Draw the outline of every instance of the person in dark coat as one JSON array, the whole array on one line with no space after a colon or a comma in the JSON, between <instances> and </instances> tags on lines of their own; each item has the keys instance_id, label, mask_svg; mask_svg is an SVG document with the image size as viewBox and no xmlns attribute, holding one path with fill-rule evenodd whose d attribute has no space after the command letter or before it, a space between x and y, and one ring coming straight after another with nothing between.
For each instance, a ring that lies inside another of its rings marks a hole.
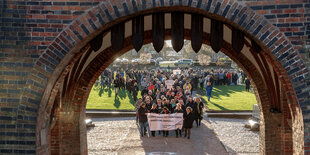
<instances>
[{"instance_id":1,"label":"person in dark coat","mask_svg":"<svg viewBox=\"0 0 310 155\"><path fill-rule=\"evenodd\" d=\"M193 116L194 121L195 120L197 128L198 126L198 120L199 116L197 103L194 102L191 96L189 96L187 103L185 106L187 107L191 107L192 112Z\"/></svg>"},{"instance_id":2,"label":"person in dark coat","mask_svg":"<svg viewBox=\"0 0 310 155\"><path fill-rule=\"evenodd\" d=\"M138 95L139 88L137 84L138 83L134 83L133 90L133 96L135 103L137 99L137 93Z\"/></svg>"},{"instance_id":3,"label":"person in dark coat","mask_svg":"<svg viewBox=\"0 0 310 155\"><path fill-rule=\"evenodd\" d=\"M140 107L143 103L142 99L140 97L139 99L136 103L135 105L136 117L136 124L138 124L138 117L139 119L138 111Z\"/></svg>"},{"instance_id":4,"label":"person in dark coat","mask_svg":"<svg viewBox=\"0 0 310 155\"><path fill-rule=\"evenodd\" d=\"M146 86L141 92L141 96L144 96L144 94L148 94L148 90Z\"/></svg>"},{"instance_id":5,"label":"person in dark coat","mask_svg":"<svg viewBox=\"0 0 310 155\"><path fill-rule=\"evenodd\" d=\"M194 119L192 111L192 108L191 107L187 107L186 110L186 111L183 116L184 121L183 122L183 126L185 133L184 137L188 137L186 138L190 139L191 131L192 126Z\"/></svg>"},{"instance_id":6,"label":"person in dark coat","mask_svg":"<svg viewBox=\"0 0 310 155\"><path fill-rule=\"evenodd\" d=\"M186 110L186 105L185 107L183 100L178 100L179 105L180 104L183 111L184 114Z\"/></svg>"},{"instance_id":7,"label":"person in dark coat","mask_svg":"<svg viewBox=\"0 0 310 155\"><path fill-rule=\"evenodd\" d=\"M121 75L117 74L115 79L114 80L115 96L116 97L117 96L120 86L121 81L120 76Z\"/></svg>"},{"instance_id":8,"label":"person in dark coat","mask_svg":"<svg viewBox=\"0 0 310 155\"><path fill-rule=\"evenodd\" d=\"M246 91L249 92L250 88L250 81L247 77L246 79L245 82L246 87Z\"/></svg>"},{"instance_id":9,"label":"person in dark coat","mask_svg":"<svg viewBox=\"0 0 310 155\"><path fill-rule=\"evenodd\" d=\"M182 109L181 104L178 103L176 106L176 107L173 112L174 113L180 113L184 114L184 111ZM177 139L180 134L180 138L182 135L182 130L181 129L177 129L175 130L176 136Z\"/></svg>"},{"instance_id":10,"label":"person in dark coat","mask_svg":"<svg viewBox=\"0 0 310 155\"><path fill-rule=\"evenodd\" d=\"M194 99L194 100L198 107L197 106L198 116L199 121L198 122L198 126L202 125L201 124L201 120L203 119L203 112L204 104L202 103L200 98L198 97Z\"/></svg>"},{"instance_id":11,"label":"person in dark coat","mask_svg":"<svg viewBox=\"0 0 310 155\"><path fill-rule=\"evenodd\" d=\"M142 138L144 136L142 135L146 135L146 132L147 128L146 130L147 115L146 116L147 112L146 105L143 103L139 109L138 112L139 116L139 120L140 132Z\"/></svg>"},{"instance_id":12,"label":"person in dark coat","mask_svg":"<svg viewBox=\"0 0 310 155\"><path fill-rule=\"evenodd\" d=\"M152 107L152 104L150 100L148 98L146 101L146 107L148 113Z\"/></svg>"},{"instance_id":13,"label":"person in dark coat","mask_svg":"<svg viewBox=\"0 0 310 155\"><path fill-rule=\"evenodd\" d=\"M156 102L157 100L156 105L157 103L157 109L159 113L161 113L163 109L163 105L161 99L157 99Z\"/></svg>"},{"instance_id":14,"label":"person in dark coat","mask_svg":"<svg viewBox=\"0 0 310 155\"><path fill-rule=\"evenodd\" d=\"M157 107L158 106L154 103L152 106L151 111L150 109L150 113L155 113L155 114L159 113ZM151 134L154 138L155 136L155 131L151 131Z\"/></svg>"},{"instance_id":15,"label":"person in dark coat","mask_svg":"<svg viewBox=\"0 0 310 155\"><path fill-rule=\"evenodd\" d=\"M163 106L168 108L168 109L171 113L173 110L173 108L171 104L170 105L170 101L165 98L164 98L163 102Z\"/></svg>"},{"instance_id":16,"label":"person in dark coat","mask_svg":"<svg viewBox=\"0 0 310 155\"><path fill-rule=\"evenodd\" d=\"M164 107L162 112L160 113L163 114L170 114L170 113L167 107ZM169 133L169 130L163 130L163 135L164 137L168 137Z\"/></svg>"}]
</instances>

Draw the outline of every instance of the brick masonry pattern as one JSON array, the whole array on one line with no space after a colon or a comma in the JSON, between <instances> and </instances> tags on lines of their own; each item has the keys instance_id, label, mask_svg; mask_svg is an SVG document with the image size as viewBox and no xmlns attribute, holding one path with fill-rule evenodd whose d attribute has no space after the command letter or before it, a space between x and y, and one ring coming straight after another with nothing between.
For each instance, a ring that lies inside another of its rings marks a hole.
<instances>
[{"instance_id":1,"label":"brick masonry pattern","mask_svg":"<svg viewBox=\"0 0 310 155\"><path fill-rule=\"evenodd\" d=\"M257 38L266 45L266 50L272 51L273 55L279 60L289 76L293 84L292 94L296 93L303 111L305 130L305 147L310 147L309 130L310 117L309 104L309 79L306 67L295 49L301 53L305 52L300 47L309 41L309 0L285 1L244 1L246 5L230 0L221 0L205 1L201 0L183 1L172 0L168 1L122 1L80 1L76 2L72 1L15 1L3 0L0 5L1 10L0 53L0 74L1 112L0 116L1 128L0 136L13 140L0 141L0 153L34 153L36 144L36 121L41 99L51 75L64 57L83 40L83 44L90 40L89 34L95 34L103 27L115 19L144 10L161 6L176 6L180 5L195 8L225 17ZM23 149L17 149L19 145L24 145ZM264 15L266 19L261 18L260 14ZM283 32L288 39L284 37Z\"/></svg>"}]
</instances>

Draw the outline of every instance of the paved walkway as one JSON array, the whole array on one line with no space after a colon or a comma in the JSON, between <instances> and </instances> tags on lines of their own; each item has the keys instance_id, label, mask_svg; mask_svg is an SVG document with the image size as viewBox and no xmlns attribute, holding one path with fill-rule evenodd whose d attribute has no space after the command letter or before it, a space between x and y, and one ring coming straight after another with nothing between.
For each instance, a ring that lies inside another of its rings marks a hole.
<instances>
[{"instance_id":1,"label":"paved walkway","mask_svg":"<svg viewBox=\"0 0 310 155\"><path fill-rule=\"evenodd\" d=\"M165 138L161 136L151 137L140 137L140 135L135 122L135 118L131 117L126 118L124 117L121 118L93 119L96 127L88 131L88 153L91 155L100 155L107 154L111 155L115 154L138 155L142 155L146 154L151 155L173 155L177 154L192 155L192 154L197 155L209 154L214 155L224 155L228 154L224 147L216 136L212 129L212 125L203 119L202 124L199 128L193 127L192 132L191 139L189 140L185 138L176 138L174 132L175 131L171 131L169 137Z\"/></svg>"},{"instance_id":2,"label":"paved walkway","mask_svg":"<svg viewBox=\"0 0 310 155\"><path fill-rule=\"evenodd\" d=\"M246 125L247 120L241 119L219 118L206 118L211 124L214 130L218 136L220 140L224 145L229 153L229 154L236 155L234 154L243 155L258 155L260 154L259 149L260 151L259 144L259 132L257 131L249 131L249 129L244 127L245 123Z\"/></svg>"}]
</instances>

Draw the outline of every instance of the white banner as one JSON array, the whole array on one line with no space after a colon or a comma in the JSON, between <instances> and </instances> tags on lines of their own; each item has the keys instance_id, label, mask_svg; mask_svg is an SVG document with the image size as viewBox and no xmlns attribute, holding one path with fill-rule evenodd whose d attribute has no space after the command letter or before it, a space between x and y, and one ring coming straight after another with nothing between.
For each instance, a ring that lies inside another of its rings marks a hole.
<instances>
[{"instance_id":1,"label":"white banner","mask_svg":"<svg viewBox=\"0 0 310 155\"><path fill-rule=\"evenodd\" d=\"M173 88L174 81L172 80L167 80L166 79L165 84L167 87L167 89L169 89Z\"/></svg>"},{"instance_id":2,"label":"white banner","mask_svg":"<svg viewBox=\"0 0 310 155\"><path fill-rule=\"evenodd\" d=\"M173 74L181 74L181 70L173 70Z\"/></svg>"},{"instance_id":3,"label":"white banner","mask_svg":"<svg viewBox=\"0 0 310 155\"><path fill-rule=\"evenodd\" d=\"M148 113L147 118L148 116L148 123L151 131L164 130L172 130L181 129L183 125L183 113L167 114L162 114Z\"/></svg>"}]
</instances>

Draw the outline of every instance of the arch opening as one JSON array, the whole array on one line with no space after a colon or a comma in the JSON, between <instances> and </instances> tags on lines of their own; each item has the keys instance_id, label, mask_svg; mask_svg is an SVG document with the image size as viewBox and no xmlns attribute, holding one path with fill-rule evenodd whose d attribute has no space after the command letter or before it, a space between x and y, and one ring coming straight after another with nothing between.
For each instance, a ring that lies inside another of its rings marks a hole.
<instances>
[{"instance_id":1,"label":"arch opening","mask_svg":"<svg viewBox=\"0 0 310 155\"><path fill-rule=\"evenodd\" d=\"M259 42L259 47L263 47L261 51L257 51L257 46L252 44L259 41L250 35L243 32L242 34L246 37L244 41L246 51L237 52L238 45L232 45L231 36L236 25L225 23L223 30L223 37L220 49L246 71L252 80L257 97L258 102L260 106L262 118L261 138L261 153L280 153L300 151L300 148L295 148L294 141L299 141L303 136L293 135L293 130L302 130L297 133L303 132L303 128L295 129L294 124L298 126L302 125L301 114L295 93L287 92L292 87L286 73L279 62L266 50L266 45L262 46L262 42ZM71 150L83 154L87 152L85 125L84 121L85 115L85 106L90 89L103 70L120 55L133 48L132 41L133 37L126 29L130 30L131 17L127 17L124 26L124 36L122 49L116 49L110 41L112 34L107 28L103 31L102 40L103 44L99 49L90 44L86 44L83 48L77 47L81 49L76 54L72 55L68 65L63 64L59 67L64 69L59 72L58 79L54 79L55 83L51 85L52 92L46 94L47 104L44 108L44 117L48 117L50 121L49 125L45 126L39 126L37 132L43 133L41 128L53 129L60 123L63 128L68 127L68 130L56 131L56 136L48 138L51 140L55 138L62 141L56 145L61 145L58 151ZM209 22L209 26L203 26L203 38L202 43L210 45L215 48L220 45L212 45L211 32L212 23L210 19L206 18ZM164 40L174 38L171 25L164 23L164 31L159 33L164 34ZM144 29L143 38L143 44L152 42L152 29ZM187 20L185 16L184 33L184 39L192 39L191 32L191 27L187 27ZM39 139L41 145L36 150L43 150L49 146L53 154L53 147L51 141L44 143ZM62 135L71 135L75 141L71 138L65 137ZM280 145L284 148L276 148L274 145ZM69 127L75 124L75 130ZM47 132L46 136L51 136L51 132ZM81 148L79 150L75 149L77 145ZM214 41L217 42L222 39L218 38ZM91 42L101 42L96 39ZM98 49L98 52L94 52L93 49ZM40 115L38 119L44 119ZM111 27L118 25L111 24ZM89 38L95 38L90 35ZM121 34L113 34L114 36ZM271 146L270 142L274 142ZM193 12L197 13L195 9ZM145 21L149 20L144 18Z\"/></svg>"}]
</instances>

